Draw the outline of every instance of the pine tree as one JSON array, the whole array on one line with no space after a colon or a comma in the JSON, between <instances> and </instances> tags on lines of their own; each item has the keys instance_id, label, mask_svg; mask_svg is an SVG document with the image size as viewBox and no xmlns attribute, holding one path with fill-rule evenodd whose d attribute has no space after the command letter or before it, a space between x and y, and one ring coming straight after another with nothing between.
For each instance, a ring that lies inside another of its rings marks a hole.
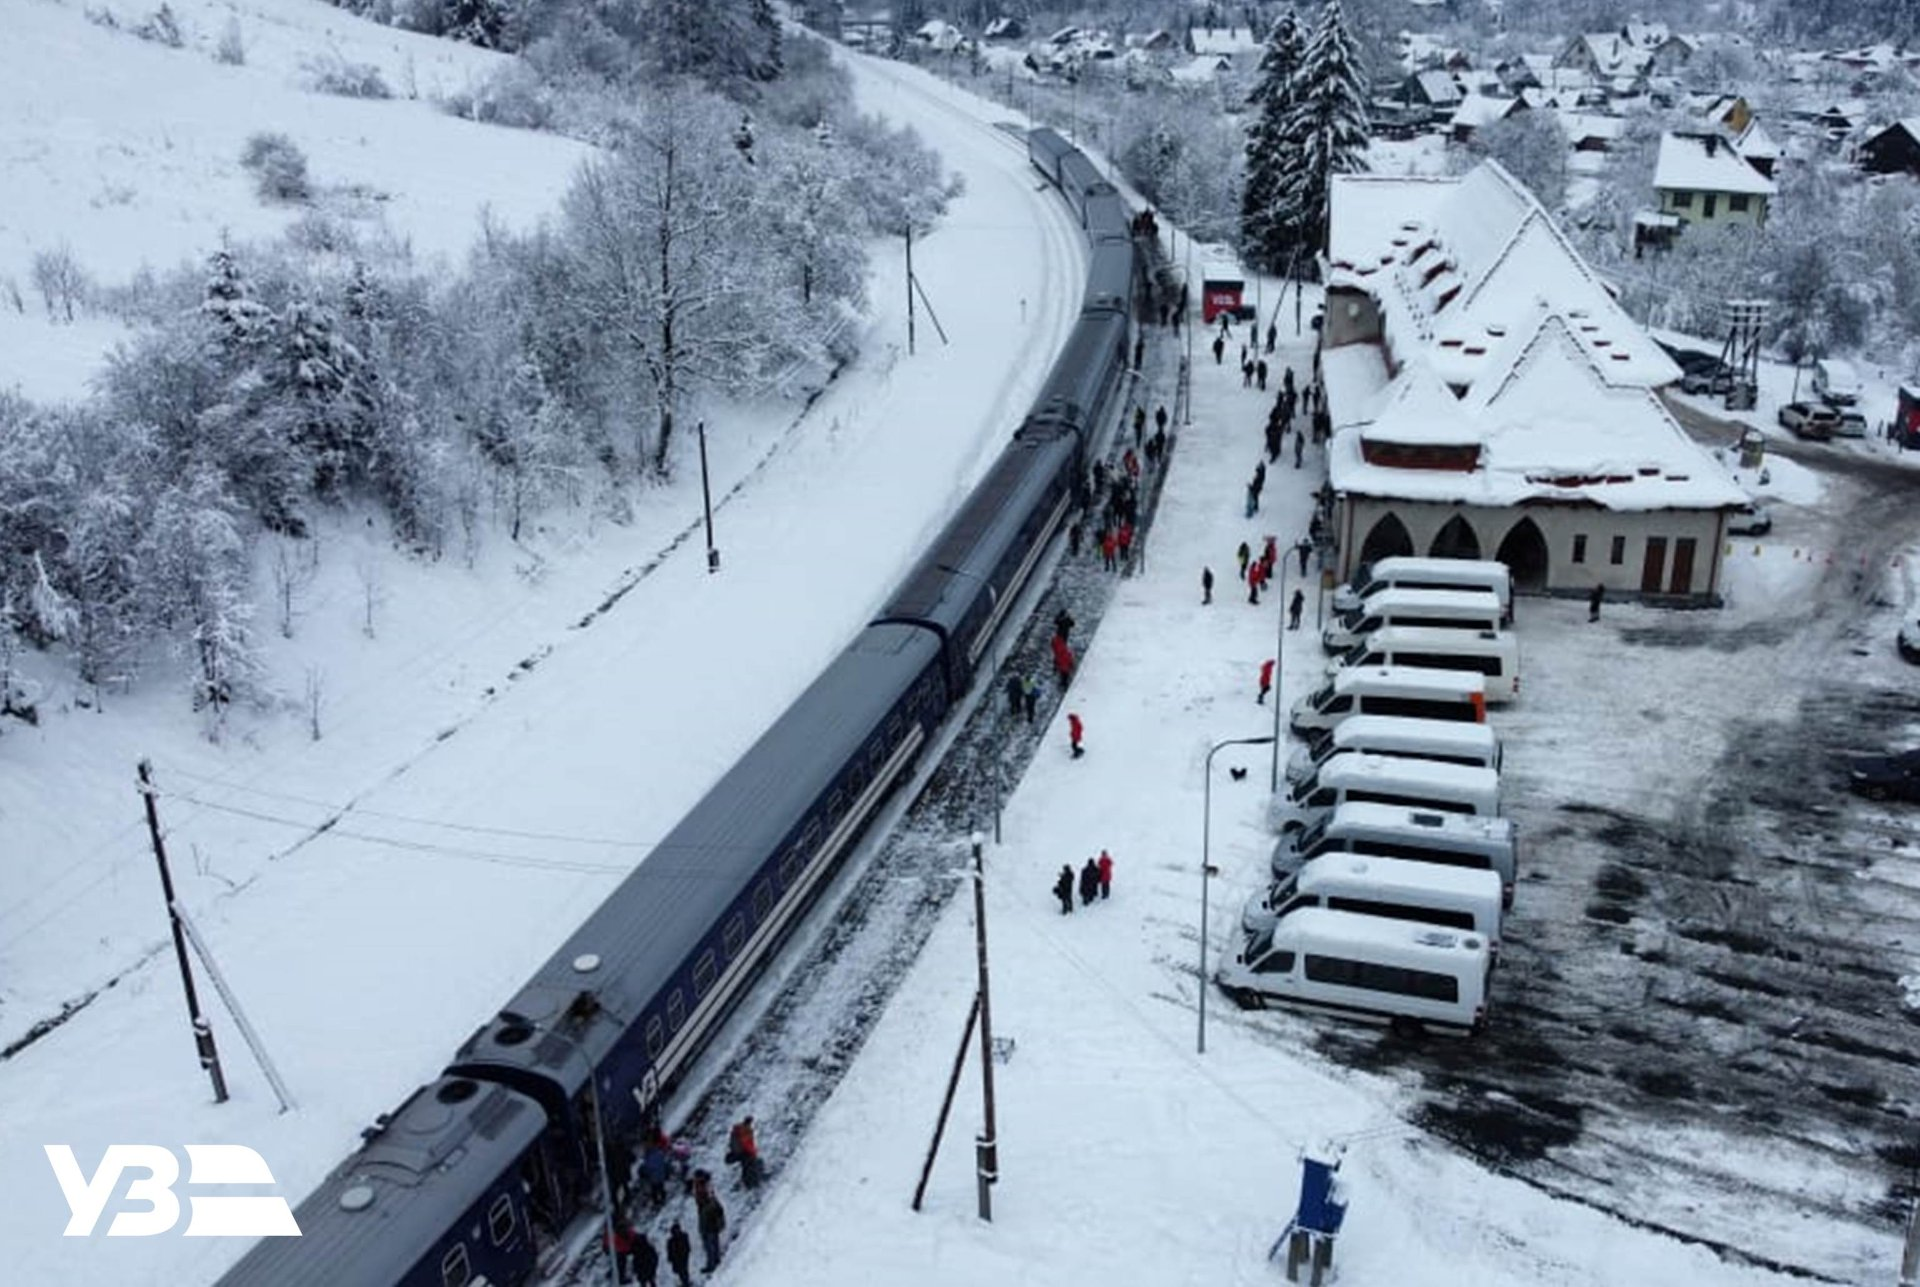
<instances>
[{"instance_id":1,"label":"pine tree","mask_svg":"<svg viewBox=\"0 0 1920 1287\"><path fill-rule=\"evenodd\" d=\"M756 71L758 78L765 81L771 81L779 78L784 70L781 27L770 0L750 0L750 19L759 42L760 54Z\"/></svg>"},{"instance_id":2,"label":"pine tree","mask_svg":"<svg viewBox=\"0 0 1920 1287\"><path fill-rule=\"evenodd\" d=\"M1276 20L1266 44L1249 103L1254 110L1246 141L1241 221L1242 245L1250 263L1261 270L1278 273L1288 267L1298 237L1296 229L1277 222L1275 207L1288 155L1286 130L1296 101L1296 83L1303 56L1303 38L1291 10Z\"/></svg>"},{"instance_id":3,"label":"pine tree","mask_svg":"<svg viewBox=\"0 0 1920 1287\"><path fill-rule=\"evenodd\" d=\"M1365 171L1368 126L1364 80L1355 43L1346 26L1339 0L1328 0L1305 52L1297 89L1297 100L1286 129L1291 161L1280 182L1275 221L1295 229L1303 262L1325 248L1331 176Z\"/></svg>"}]
</instances>

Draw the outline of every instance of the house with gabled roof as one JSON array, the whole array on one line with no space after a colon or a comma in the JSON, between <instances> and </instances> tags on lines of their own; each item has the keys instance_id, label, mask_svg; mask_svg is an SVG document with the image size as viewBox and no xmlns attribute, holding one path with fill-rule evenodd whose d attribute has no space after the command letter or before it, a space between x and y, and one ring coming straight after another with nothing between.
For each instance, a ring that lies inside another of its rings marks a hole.
<instances>
[{"instance_id":1,"label":"house with gabled roof","mask_svg":"<svg viewBox=\"0 0 1920 1287\"><path fill-rule=\"evenodd\" d=\"M1860 169L1879 174L1906 173L1920 177L1920 117L1912 117L1895 122L1872 134L1861 143L1855 155Z\"/></svg>"},{"instance_id":2,"label":"house with gabled roof","mask_svg":"<svg viewBox=\"0 0 1920 1287\"><path fill-rule=\"evenodd\" d=\"M1730 140L1717 132L1668 132L1661 137L1653 183L1659 198L1659 213L1677 218L1679 230L1692 225L1717 226L1731 225L1764 226L1771 198L1777 193L1776 184L1743 158Z\"/></svg>"},{"instance_id":3,"label":"house with gabled roof","mask_svg":"<svg viewBox=\"0 0 1920 1287\"><path fill-rule=\"evenodd\" d=\"M1354 175L1333 179L1319 366L1334 432L1328 451L1338 572L1350 576L1359 564L1392 554L1498 558L1512 569L1517 589L1582 595L1603 584L1610 593L1686 603L1719 603L1726 516L1747 500L1718 463L1681 430L1656 392L1680 375L1671 360L1622 310L1528 190L1493 161L1462 176L1443 179Z\"/></svg>"}]
</instances>

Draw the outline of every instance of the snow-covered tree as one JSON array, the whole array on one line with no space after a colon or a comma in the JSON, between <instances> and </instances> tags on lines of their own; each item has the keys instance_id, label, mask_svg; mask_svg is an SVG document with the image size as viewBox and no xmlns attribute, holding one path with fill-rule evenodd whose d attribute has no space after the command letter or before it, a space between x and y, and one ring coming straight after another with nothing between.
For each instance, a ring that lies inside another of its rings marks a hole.
<instances>
[{"instance_id":1,"label":"snow-covered tree","mask_svg":"<svg viewBox=\"0 0 1920 1287\"><path fill-rule=\"evenodd\" d=\"M211 467L197 466L160 493L139 554L145 601L154 620L189 653L194 665L193 708L208 711L210 736L219 737L227 704L246 693L259 675L259 663L249 624L252 615L240 514L221 476Z\"/></svg>"},{"instance_id":2,"label":"snow-covered tree","mask_svg":"<svg viewBox=\"0 0 1920 1287\"><path fill-rule=\"evenodd\" d=\"M1275 208L1275 223L1297 229L1302 263L1325 248L1331 176L1366 170L1367 126L1365 79L1353 40L1347 31L1339 0L1328 0L1303 55L1294 110L1285 130L1293 155L1281 177Z\"/></svg>"},{"instance_id":3,"label":"snow-covered tree","mask_svg":"<svg viewBox=\"0 0 1920 1287\"><path fill-rule=\"evenodd\" d=\"M371 464L371 435L358 382L361 355L341 334L337 316L321 299L301 294L290 301L276 320L272 356L265 368L267 405L261 414L287 417L285 436L308 461L313 491L323 498L338 498L343 487L366 478Z\"/></svg>"},{"instance_id":4,"label":"snow-covered tree","mask_svg":"<svg viewBox=\"0 0 1920 1287\"><path fill-rule=\"evenodd\" d=\"M1262 271L1277 273L1288 267L1299 241L1299 229L1278 221L1278 197L1292 150L1287 134L1296 104L1296 89L1305 50L1304 39L1291 10L1280 15L1268 36L1249 101L1252 112L1247 131L1240 228L1241 244L1250 264Z\"/></svg>"},{"instance_id":5,"label":"snow-covered tree","mask_svg":"<svg viewBox=\"0 0 1920 1287\"><path fill-rule=\"evenodd\" d=\"M1548 211L1558 211L1565 203L1569 180L1569 142L1555 112L1524 110L1477 129L1467 152L1473 163L1484 157L1496 160L1512 175L1528 187Z\"/></svg>"},{"instance_id":6,"label":"snow-covered tree","mask_svg":"<svg viewBox=\"0 0 1920 1287\"><path fill-rule=\"evenodd\" d=\"M782 37L779 19L773 8L770 0L750 0L749 16L758 42L758 63L755 73L759 80L775 80L782 74L784 64Z\"/></svg>"}]
</instances>

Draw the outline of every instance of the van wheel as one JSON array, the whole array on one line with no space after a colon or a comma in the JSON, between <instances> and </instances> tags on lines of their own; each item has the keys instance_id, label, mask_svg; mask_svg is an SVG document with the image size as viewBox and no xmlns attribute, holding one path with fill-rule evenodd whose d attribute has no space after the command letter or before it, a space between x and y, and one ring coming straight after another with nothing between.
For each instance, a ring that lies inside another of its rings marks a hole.
<instances>
[{"instance_id":1,"label":"van wheel","mask_svg":"<svg viewBox=\"0 0 1920 1287\"><path fill-rule=\"evenodd\" d=\"M1417 1041L1425 1035L1425 1027L1418 1020L1404 1016L1396 1016L1390 1021L1389 1032L1396 1039L1409 1042Z\"/></svg>"},{"instance_id":2,"label":"van wheel","mask_svg":"<svg viewBox=\"0 0 1920 1287\"><path fill-rule=\"evenodd\" d=\"M1223 989L1228 997L1240 1010L1253 1010L1263 1008L1258 995L1249 989L1233 987Z\"/></svg>"}]
</instances>

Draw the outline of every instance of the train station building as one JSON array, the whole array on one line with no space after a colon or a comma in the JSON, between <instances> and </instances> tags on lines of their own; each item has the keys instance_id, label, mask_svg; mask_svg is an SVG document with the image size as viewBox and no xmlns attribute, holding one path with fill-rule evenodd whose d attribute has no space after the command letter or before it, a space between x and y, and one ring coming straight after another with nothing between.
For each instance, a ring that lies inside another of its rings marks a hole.
<instances>
[{"instance_id":1,"label":"train station building","mask_svg":"<svg viewBox=\"0 0 1920 1287\"><path fill-rule=\"evenodd\" d=\"M1665 352L1624 313L1525 186L1491 160L1463 176L1444 178L1338 176L1333 182L1320 360L1333 432L1328 450L1338 577L1350 577L1358 564L1393 554L1495 558L1507 563L1522 591L1583 595L1602 583L1610 594L1695 605L1720 603L1727 516L1748 501L1717 461L1683 432L1656 392L1681 374Z\"/></svg>"}]
</instances>

